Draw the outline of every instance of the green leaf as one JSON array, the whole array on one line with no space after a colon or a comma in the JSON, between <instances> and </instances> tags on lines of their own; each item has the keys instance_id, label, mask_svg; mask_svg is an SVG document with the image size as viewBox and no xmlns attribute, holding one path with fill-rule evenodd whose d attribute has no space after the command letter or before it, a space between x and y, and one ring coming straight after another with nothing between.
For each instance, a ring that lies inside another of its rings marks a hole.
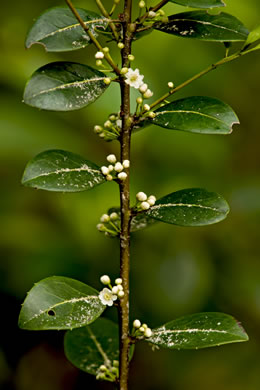
<instances>
[{"instance_id":1,"label":"green leaf","mask_svg":"<svg viewBox=\"0 0 260 390\"><path fill-rule=\"evenodd\" d=\"M220 13L217 15L212 15L204 11L192 11L176 14L168 17L169 21L166 23L159 22L154 24L154 28L161 31L181 37L198 39L208 41L225 42L246 41L249 32L243 24L235 17L226 13Z\"/></svg>"},{"instance_id":2,"label":"green leaf","mask_svg":"<svg viewBox=\"0 0 260 390\"><path fill-rule=\"evenodd\" d=\"M250 32L244 46L245 46L245 47L250 45L254 43L260 39L260 26L257 27L257 28Z\"/></svg>"},{"instance_id":3,"label":"green leaf","mask_svg":"<svg viewBox=\"0 0 260 390\"><path fill-rule=\"evenodd\" d=\"M194 96L178 100L163 106L156 110L155 109L156 118L149 120L154 124L169 129L185 131L196 133L211 134L227 134L231 133L233 124L240 122L231 107L219 100L214 98L198 96Z\"/></svg>"},{"instance_id":4,"label":"green leaf","mask_svg":"<svg viewBox=\"0 0 260 390\"><path fill-rule=\"evenodd\" d=\"M158 346L171 349L196 349L217 346L230 343L247 341L248 337L241 325L231 316L221 313L209 312L211 313L200 313L187 316L171 321L160 327L152 330L153 334L150 338L145 340Z\"/></svg>"},{"instance_id":5,"label":"green leaf","mask_svg":"<svg viewBox=\"0 0 260 390\"><path fill-rule=\"evenodd\" d=\"M225 3L221 0L169 0L172 2L181 5L196 8L209 8L220 7L225 6Z\"/></svg>"},{"instance_id":6,"label":"green leaf","mask_svg":"<svg viewBox=\"0 0 260 390\"><path fill-rule=\"evenodd\" d=\"M181 226L202 226L216 223L224 219L227 215L229 211L229 206L223 197L216 193L207 191L208 190L197 188L193 188L189 189L186 189L174 192L156 201L155 205L146 211L147 215L160 221Z\"/></svg>"},{"instance_id":7,"label":"green leaf","mask_svg":"<svg viewBox=\"0 0 260 390\"><path fill-rule=\"evenodd\" d=\"M114 323L106 318L100 318L92 324L85 327L66 332L64 343L65 353L66 356L69 361L78 368L92 375L97 375L99 367L105 364L108 368L112 364L113 360L119 360L118 326Z\"/></svg>"},{"instance_id":8,"label":"green leaf","mask_svg":"<svg viewBox=\"0 0 260 390\"><path fill-rule=\"evenodd\" d=\"M105 178L97 165L76 154L61 150L51 150L40 153L27 164L22 180L22 184L26 186L50 191L67 192L78 192L90 189L106 181Z\"/></svg>"},{"instance_id":9,"label":"green leaf","mask_svg":"<svg viewBox=\"0 0 260 390\"><path fill-rule=\"evenodd\" d=\"M32 330L71 329L84 326L96 320L101 315L105 308L98 296L99 292L84 283L65 277L60 277L54 276L45 279L36 284L29 292L22 307L19 318L19 327L23 329Z\"/></svg>"},{"instance_id":10,"label":"green leaf","mask_svg":"<svg viewBox=\"0 0 260 390\"><path fill-rule=\"evenodd\" d=\"M55 62L47 64L35 71L27 83L24 93L24 102L31 106L46 110L59 111L67 111L76 110L86 106L94 101L103 94L107 86L103 81L105 77L101 72L86 65L70 62Z\"/></svg>"},{"instance_id":11,"label":"green leaf","mask_svg":"<svg viewBox=\"0 0 260 390\"><path fill-rule=\"evenodd\" d=\"M56 7L47 10L42 14L40 16L36 21L29 32L25 44L26 48L30 48L34 44L42 44L48 52L55 52L77 50L85 47L91 42L89 37L80 25L76 18L68 7ZM76 9L87 27L88 26L92 34L96 37L98 36L97 29L101 29L105 30L107 26L107 21L101 16L91 11L78 8Z\"/></svg>"}]
</instances>

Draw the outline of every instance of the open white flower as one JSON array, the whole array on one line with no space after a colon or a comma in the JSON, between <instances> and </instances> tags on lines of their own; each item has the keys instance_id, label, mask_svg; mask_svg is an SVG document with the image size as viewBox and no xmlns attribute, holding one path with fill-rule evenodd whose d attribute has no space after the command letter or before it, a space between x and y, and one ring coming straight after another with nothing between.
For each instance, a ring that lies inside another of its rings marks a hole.
<instances>
[{"instance_id":1,"label":"open white flower","mask_svg":"<svg viewBox=\"0 0 260 390\"><path fill-rule=\"evenodd\" d=\"M139 89L142 84L143 84L143 80L144 76L139 74L139 69L132 70L134 69L129 68L127 73L125 75L126 79L125 82L131 86L137 89Z\"/></svg>"},{"instance_id":2,"label":"open white flower","mask_svg":"<svg viewBox=\"0 0 260 390\"><path fill-rule=\"evenodd\" d=\"M99 300L100 299L103 305L112 306L114 301L117 299L117 295L114 294L110 289L106 288L105 288L100 292L99 296Z\"/></svg>"}]
</instances>

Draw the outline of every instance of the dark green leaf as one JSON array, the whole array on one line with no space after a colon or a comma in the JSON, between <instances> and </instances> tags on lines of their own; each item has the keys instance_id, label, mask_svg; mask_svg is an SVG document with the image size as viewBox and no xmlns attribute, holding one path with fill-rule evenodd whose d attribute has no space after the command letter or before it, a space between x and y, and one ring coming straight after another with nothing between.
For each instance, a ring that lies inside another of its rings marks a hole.
<instances>
[{"instance_id":1,"label":"dark green leaf","mask_svg":"<svg viewBox=\"0 0 260 390\"><path fill-rule=\"evenodd\" d=\"M101 302L98 296L99 292L83 283L66 277L60 277L54 276L45 279L36 284L29 292L22 307L19 318L19 324L20 328L30 330L70 329L81 327L90 323L97 319L104 311L105 307Z\"/></svg>"},{"instance_id":2,"label":"dark green leaf","mask_svg":"<svg viewBox=\"0 0 260 390\"><path fill-rule=\"evenodd\" d=\"M43 66L33 73L26 85L24 93L24 102L29 105L42 109L56 111L68 111L80 109L95 101L105 90L108 86L103 81L105 77L101 72L86 65L69 62L55 62Z\"/></svg>"},{"instance_id":3,"label":"dark green leaf","mask_svg":"<svg viewBox=\"0 0 260 390\"><path fill-rule=\"evenodd\" d=\"M160 327L153 330L153 334L150 338L145 340L161 347L172 349L196 349L217 346L230 343L247 341L248 337L241 325L231 316L221 313L209 312L211 313L200 313L187 316L171 321Z\"/></svg>"},{"instance_id":4,"label":"dark green leaf","mask_svg":"<svg viewBox=\"0 0 260 390\"><path fill-rule=\"evenodd\" d=\"M231 107L217 99L199 96L194 96L175 101L155 110L156 117L150 121L154 124L169 129L208 134L227 134L231 133L233 124L240 122Z\"/></svg>"},{"instance_id":5,"label":"dark green leaf","mask_svg":"<svg viewBox=\"0 0 260 390\"><path fill-rule=\"evenodd\" d=\"M182 37L190 38L194 38L207 41L232 42L239 41L246 41L249 32L243 24L235 17L226 13L220 13L217 15L212 15L203 11L192 11L190 12L186 12L169 16L169 21L166 23L159 22L154 24L154 28L163 32L164 32Z\"/></svg>"},{"instance_id":6,"label":"dark green leaf","mask_svg":"<svg viewBox=\"0 0 260 390\"><path fill-rule=\"evenodd\" d=\"M41 153L35 157L27 164L22 180L23 185L43 190L63 192L78 192L90 189L106 181L105 178L97 165L87 160L80 156L73 153L61 150L50 150Z\"/></svg>"},{"instance_id":7,"label":"dark green leaf","mask_svg":"<svg viewBox=\"0 0 260 390\"><path fill-rule=\"evenodd\" d=\"M68 7L56 7L47 10L37 19L28 34L26 41L26 47L29 48L34 44L38 43L43 45L47 51L51 52L68 51L84 48L90 43L90 39ZM92 34L96 37L98 36L97 29L106 29L107 25L107 21L102 17L94 12L78 8L77 10L82 19L89 28Z\"/></svg>"},{"instance_id":8,"label":"dark green leaf","mask_svg":"<svg viewBox=\"0 0 260 390\"><path fill-rule=\"evenodd\" d=\"M207 190L196 188L192 188L190 189L186 189L174 192L156 201L155 205L150 208L146 213L149 216L160 221L181 226L201 226L216 223L224 219L227 215L229 211L229 206L222 196L216 193L207 191Z\"/></svg>"},{"instance_id":9,"label":"dark green leaf","mask_svg":"<svg viewBox=\"0 0 260 390\"><path fill-rule=\"evenodd\" d=\"M260 40L260 26L257 27L257 28L250 32L244 46L247 46L252 44L259 40Z\"/></svg>"},{"instance_id":10,"label":"dark green leaf","mask_svg":"<svg viewBox=\"0 0 260 390\"><path fill-rule=\"evenodd\" d=\"M169 0L172 2L181 5L196 8L207 8L220 7L225 6L225 3L221 0Z\"/></svg>"},{"instance_id":11,"label":"dark green leaf","mask_svg":"<svg viewBox=\"0 0 260 390\"><path fill-rule=\"evenodd\" d=\"M66 332L64 343L65 353L66 356L71 363L80 369L92 375L97 375L98 370L101 365L105 365L109 368L114 360L119 360L118 326L111 321L105 318L100 318L92 324L85 327Z\"/></svg>"}]
</instances>

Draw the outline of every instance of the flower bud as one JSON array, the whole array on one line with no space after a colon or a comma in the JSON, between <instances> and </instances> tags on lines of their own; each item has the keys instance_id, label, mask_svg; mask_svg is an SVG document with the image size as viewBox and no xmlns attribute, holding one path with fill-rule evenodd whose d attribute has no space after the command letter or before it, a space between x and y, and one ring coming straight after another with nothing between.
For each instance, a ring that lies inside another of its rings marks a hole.
<instances>
[{"instance_id":1,"label":"flower bud","mask_svg":"<svg viewBox=\"0 0 260 390\"><path fill-rule=\"evenodd\" d=\"M100 371L102 372L106 372L107 371L107 367L105 365L101 365L99 368Z\"/></svg>"},{"instance_id":2,"label":"flower bud","mask_svg":"<svg viewBox=\"0 0 260 390\"><path fill-rule=\"evenodd\" d=\"M136 194L136 198L137 200L143 202L141 201L146 201L147 199L147 195L143 192L139 192Z\"/></svg>"},{"instance_id":3,"label":"flower bud","mask_svg":"<svg viewBox=\"0 0 260 390\"><path fill-rule=\"evenodd\" d=\"M135 58L134 55L130 54L128 56L128 60L130 61L134 61Z\"/></svg>"},{"instance_id":4,"label":"flower bud","mask_svg":"<svg viewBox=\"0 0 260 390\"><path fill-rule=\"evenodd\" d=\"M124 48L124 44L121 42L119 42L117 46L118 46L119 49L123 49Z\"/></svg>"},{"instance_id":5,"label":"flower bud","mask_svg":"<svg viewBox=\"0 0 260 390\"><path fill-rule=\"evenodd\" d=\"M137 319L133 321L133 327L137 329L141 327L141 322Z\"/></svg>"},{"instance_id":6,"label":"flower bud","mask_svg":"<svg viewBox=\"0 0 260 390\"><path fill-rule=\"evenodd\" d=\"M108 53L109 52L109 48L107 47L105 47L101 50L103 50L103 53Z\"/></svg>"},{"instance_id":7,"label":"flower bud","mask_svg":"<svg viewBox=\"0 0 260 390\"><path fill-rule=\"evenodd\" d=\"M110 218L109 215L105 214L103 214L100 219L100 221L104 223L109 222Z\"/></svg>"},{"instance_id":8,"label":"flower bud","mask_svg":"<svg viewBox=\"0 0 260 390\"><path fill-rule=\"evenodd\" d=\"M114 221L119 219L119 215L115 212L114 212L110 214L110 220ZM117 281L118 280L120 279L118 278L119 279L116 279L115 283L118 284Z\"/></svg>"},{"instance_id":9,"label":"flower bud","mask_svg":"<svg viewBox=\"0 0 260 390\"><path fill-rule=\"evenodd\" d=\"M122 279L121 278L117 278L115 281L115 284L120 285L122 284Z\"/></svg>"},{"instance_id":10,"label":"flower bud","mask_svg":"<svg viewBox=\"0 0 260 390\"><path fill-rule=\"evenodd\" d=\"M95 125L94 128L94 132L97 134L101 133L103 129L101 126L97 125Z\"/></svg>"},{"instance_id":11,"label":"flower bud","mask_svg":"<svg viewBox=\"0 0 260 390\"><path fill-rule=\"evenodd\" d=\"M140 204L142 205L140 205L142 210L148 210L150 208L150 204L147 202L145 201Z\"/></svg>"},{"instance_id":12,"label":"flower bud","mask_svg":"<svg viewBox=\"0 0 260 390\"><path fill-rule=\"evenodd\" d=\"M119 361L118 360L114 360L113 363L114 368L115 367L119 367Z\"/></svg>"},{"instance_id":13,"label":"flower bud","mask_svg":"<svg viewBox=\"0 0 260 390\"><path fill-rule=\"evenodd\" d=\"M118 286L113 286L112 290L113 294L118 294Z\"/></svg>"},{"instance_id":14,"label":"flower bud","mask_svg":"<svg viewBox=\"0 0 260 390\"><path fill-rule=\"evenodd\" d=\"M143 84L139 87L139 91L142 93L145 93L147 91L148 87L148 85L144 83L145 84Z\"/></svg>"},{"instance_id":15,"label":"flower bud","mask_svg":"<svg viewBox=\"0 0 260 390\"><path fill-rule=\"evenodd\" d=\"M114 167L115 171L117 172L121 172L123 169L123 165L119 162L117 162Z\"/></svg>"},{"instance_id":16,"label":"flower bud","mask_svg":"<svg viewBox=\"0 0 260 390\"><path fill-rule=\"evenodd\" d=\"M152 111L148 113L149 118L153 119L154 118L156 117L156 114Z\"/></svg>"},{"instance_id":17,"label":"flower bud","mask_svg":"<svg viewBox=\"0 0 260 390\"><path fill-rule=\"evenodd\" d=\"M106 176L106 180L108 181L112 181L113 180L113 176L109 174Z\"/></svg>"},{"instance_id":18,"label":"flower bud","mask_svg":"<svg viewBox=\"0 0 260 390\"><path fill-rule=\"evenodd\" d=\"M150 110L150 106L148 104L144 104L143 108L145 111L149 111Z\"/></svg>"},{"instance_id":19,"label":"flower bud","mask_svg":"<svg viewBox=\"0 0 260 390\"><path fill-rule=\"evenodd\" d=\"M117 176L119 179L123 181L126 180L127 177L127 173L123 172L120 172Z\"/></svg>"},{"instance_id":20,"label":"flower bud","mask_svg":"<svg viewBox=\"0 0 260 390\"><path fill-rule=\"evenodd\" d=\"M104 224L99 224L96 226L98 230L102 232L103 230L104 232L106 228L105 228Z\"/></svg>"},{"instance_id":21,"label":"flower bud","mask_svg":"<svg viewBox=\"0 0 260 390\"><path fill-rule=\"evenodd\" d=\"M143 99L140 97L139 96L136 100L136 101L138 104L142 104L143 103Z\"/></svg>"},{"instance_id":22,"label":"flower bud","mask_svg":"<svg viewBox=\"0 0 260 390\"><path fill-rule=\"evenodd\" d=\"M122 298L124 295L124 291L122 290L120 291L119 291L117 295L118 295L119 298Z\"/></svg>"},{"instance_id":23,"label":"flower bud","mask_svg":"<svg viewBox=\"0 0 260 390\"><path fill-rule=\"evenodd\" d=\"M96 51L95 58L98 59L103 59L104 57L104 53L100 51L98 51L97 53Z\"/></svg>"},{"instance_id":24,"label":"flower bud","mask_svg":"<svg viewBox=\"0 0 260 390\"><path fill-rule=\"evenodd\" d=\"M107 175L109 172L109 171L108 167L104 166L101 167L101 173L102 171L103 175Z\"/></svg>"},{"instance_id":25,"label":"flower bud","mask_svg":"<svg viewBox=\"0 0 260 390\"><path fill-rule=\"evenodd\" d=\"M97 66L101 66L102 65L102 61L101 60L97 60L96 63Z\"/></svg>"},{"instance_id":26,"label":"flower bud","mask_svg":"<svg viewBox=\"0 0 260 390\"><path fill-rule=\"evenodd\" d=\"M100 280L102 284L106 285L110 284L111 281L109 276L108 275L104 275L100 277Z\"/></svg>"},{"instance_id":27,"label":"flower bud","mask_svg":"<svg viewBox=\"0 0 260 390\"><path fill-rule=\"evenodd\" d=\"M111 154L106 157L107 161L111 163L111 164L115 164L117 160L116 156L113 154Z\"/></svg>"},{"instance_id":28,"label":"flower bud","mask_svg":"<svg viewBox=\"0 0 260 390\"><path fill-rule=\"evenodd\" d=\"M148 197L147 201L151 207L152 206L155 204L156 200L155 196L152 195Z\"/></svg>"},{"instance_id":29,"label":"flower bud","mask_svg":"<svg viewBox=\"0 0 260 390\"><path fill-rule=\"evenodd\" d=\"M150 328L146 328L144 332L144 336L149 338L150 337L152 336L152 330Z\"/></svg>"},{"instance_id":30,"label":"flower bud","mask_svg":"<svg viewBox=\"0 0 260 390\"><path fill-rule=\"evenodd\" d=\"M141 0L138 5L140 9L141 8L145 8L146 5L144 0Z\"/></svg>"},{"instance_id":31,"label":"flower bud","mask_svg":"<svg viewBox=\"0 0 260 390\"><path fill-rule=\"evenodd\" d=\"M110 120L108 120L104 123L104 127L107 128L111 128L112 124Z\"/></svg>"},{"instance_id":32,"label":"flower bud","mask_svg":"<svg viewBox=\"0 0 260 390\"><path fill-rule=\"evenodd\" d=\"M130 166L130 161L128 160L124 160L122 164L124 168L129 168Z\"/></svg>"},{"instance_id":33,"label":"flower bud","mask_svg":"<svg viewBox=\"0 0 260 390\"><path fill-rule=\"evenodd\" d=\"M147 89L147 91L143 94L143 98L147 99L153 96L153 92L149 89Z\"/></svg>"},{"instance_id":34,"label":"flower bud","mask_svg":"<svg viewBox=\"0 0 260 390\"><path fill-rule=\"evenodd\" d=\"M114 170L114 166L113 165L109 165L108 167L109 171L109 173L113 171Z\"/></svg>"},{"instance_id":35,"label":"flower bud","mask_svg":"<svg viewBox=\"0 0 260 390\"><path fill-rule=\"evenodd\" d=\"M111 121L115 121L116 120L116 116L113 114L109 116L109 118Z\"/></svg>"},{"instance_id":36,"label":"flower bud","mask_svg":"<svg viewBox=\"0 0 260 390\"><path fill-rule=\"evenodd\" d=\"M153 11L149 11L148 14L149 18L154 18L156 15L157 14Z\"/></svg>"},{"instance_id":37,"label":"flower bud","mask_svg":"<svg viewBox=\"0 0 260 390\"><path fill-rule=\"evenodd\" d=\"M111 82L111 78L109 77L105 77L107 78L103 78L105 79L103 80L106 85L109 85Z\"/></svg>"},{"instance_id":38,"label":"flower bud","mask_svg":"<svg viewBox=\"0 0 260 390\"><path fill-rule=\"evenodd\" d=\"M170 89L174 88L174 86L173 82L168 82L168 86Z\"/></svg>"},{"instance_id":39,"label":"flower bud","mask_svg":"<svg viewBox=\"0 0 260 390\"><path fill-rule=\"evenodd\" d=\"M128 68L127 67L123 67L120 72L120 74L124 75L128 72Z\"/></svg>"}]
</instances>

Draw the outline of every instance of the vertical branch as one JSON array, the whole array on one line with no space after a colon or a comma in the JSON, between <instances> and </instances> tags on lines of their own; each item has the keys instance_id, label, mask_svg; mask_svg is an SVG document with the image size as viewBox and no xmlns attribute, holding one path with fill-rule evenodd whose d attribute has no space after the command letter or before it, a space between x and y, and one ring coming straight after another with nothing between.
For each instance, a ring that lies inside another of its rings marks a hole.
<instances>
[{"instance_id":1,"label":"vertical branch","mask_svg":"<svg viewBox=\"0 0 260 390\"><path fill-rule=\"evenodd\" d=\"M123 281L124 296L120 301L119 314L120 312L120 367L119 390L127 390L128 386L129 366L129 349L130 345L129 330L129 280L130 258L130 220L131 216L130 207L130 195L129 172L125 181L120 184L120 200L121 222L120 247L120 275ZM120 143L121 147L121 161L130 160L130 147L132 123L130 109L130 87L125 82L122 76L120 80L121 96L121 109L122 127ZM131 52L131 48L132 34L129 29L131 21L132 0L125 0L124 7L124 11L122 15L123 31L123 39L124 47L122 51L122 67L126 67L129 61L128 56Z\"/></svg>"}]
</instances>

